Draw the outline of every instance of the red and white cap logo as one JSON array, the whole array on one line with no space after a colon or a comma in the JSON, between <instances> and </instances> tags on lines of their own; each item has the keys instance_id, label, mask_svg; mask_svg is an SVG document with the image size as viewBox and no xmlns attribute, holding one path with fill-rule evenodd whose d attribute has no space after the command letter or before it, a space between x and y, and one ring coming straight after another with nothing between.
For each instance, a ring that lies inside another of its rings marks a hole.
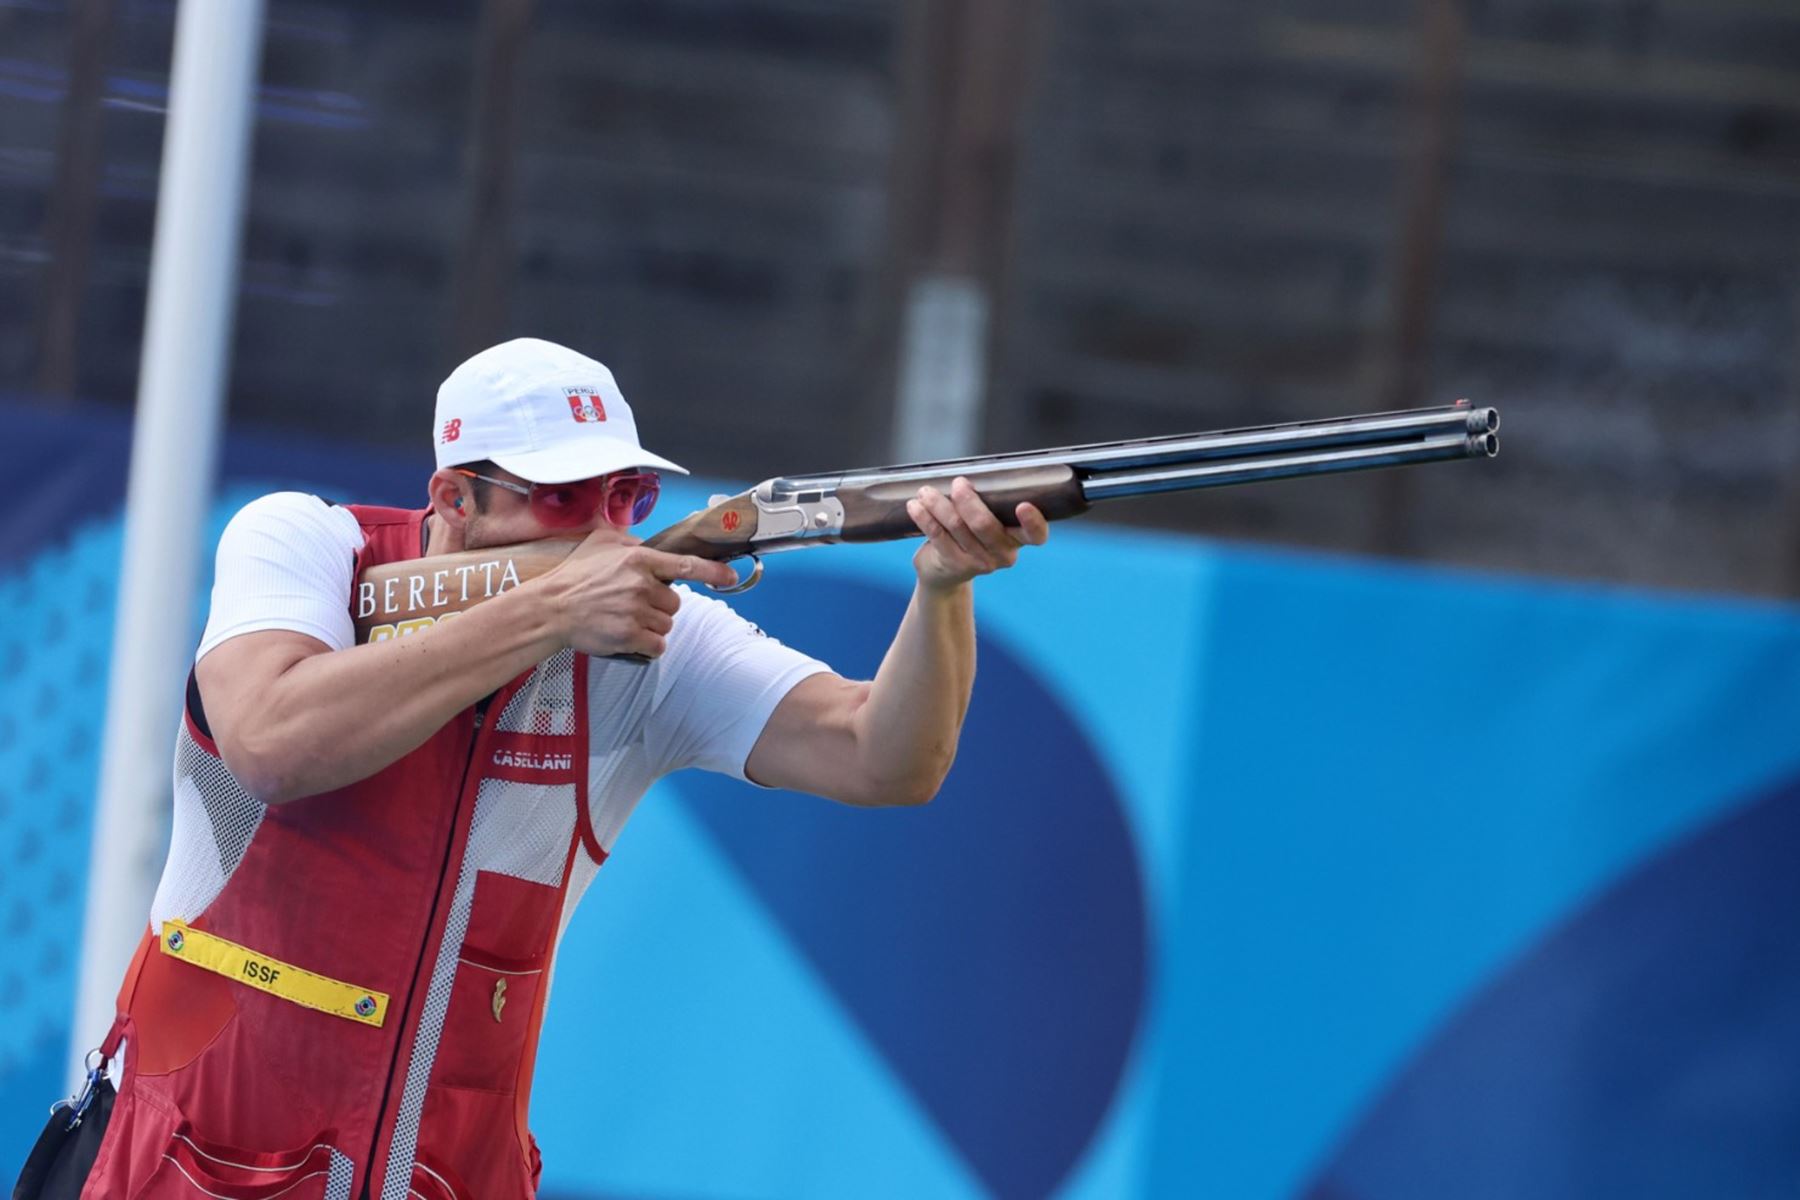
<instances>
[{"instance_id":1,"label":"red and white cap logo","mask_svg":"<svg viewBox=\"0 0 1800 1200\"><path fill-rule=\"evenodd\" d=\"M577 388L565 388L570 409L575 421L584 423L589 421L600 422L607 420L603 398L596 390Z\"/></svg>"}]
</instances>

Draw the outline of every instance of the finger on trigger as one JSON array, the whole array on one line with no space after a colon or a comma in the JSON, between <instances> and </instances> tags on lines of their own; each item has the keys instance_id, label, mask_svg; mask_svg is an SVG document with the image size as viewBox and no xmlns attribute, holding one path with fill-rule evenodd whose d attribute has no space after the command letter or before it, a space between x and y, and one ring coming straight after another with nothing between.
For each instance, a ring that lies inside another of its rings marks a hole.
<instances>
[{"instance_id":1,"label":"finger on trigger","mask_svg":"<svg viewBox=\"0 0 1800 1200\"><path fill-rule=\"evenodd\" d=\"M653 574L665 583L680 580L696 581L723 587L732 585L736 580L736 574L727 565L690 554L677 555L655 550L650 566Z\"/></svg>"}]
</instances>

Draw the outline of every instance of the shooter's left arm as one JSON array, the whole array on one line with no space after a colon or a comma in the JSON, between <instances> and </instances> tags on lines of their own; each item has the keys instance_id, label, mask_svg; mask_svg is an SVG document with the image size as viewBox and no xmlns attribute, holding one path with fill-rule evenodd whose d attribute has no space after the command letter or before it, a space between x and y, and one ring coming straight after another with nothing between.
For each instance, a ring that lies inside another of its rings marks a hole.
<instances>
[{"instance_id":1,"label":"shooter's left arm","mask_svg":"<svg viewBox=\"0 0 1800 1200\"><path fill-rule=\"evenodd\" d=\"M1042 545L1048 536L1048 520L1030 503L1017 506L1018 527L1003 526L985 507L966 480L958 479L948 495L928 487L908 504L908 511L928 539L913 558L919 581L897 632L873 681L855 683L830 674L815 675L794 687L775 709L746 762L746 775L764 785L803 791L860 806L918 805L933 798L952 764L976 673L972 579L1014 565L1022 545Z\"/></svg>"}]
</instances>

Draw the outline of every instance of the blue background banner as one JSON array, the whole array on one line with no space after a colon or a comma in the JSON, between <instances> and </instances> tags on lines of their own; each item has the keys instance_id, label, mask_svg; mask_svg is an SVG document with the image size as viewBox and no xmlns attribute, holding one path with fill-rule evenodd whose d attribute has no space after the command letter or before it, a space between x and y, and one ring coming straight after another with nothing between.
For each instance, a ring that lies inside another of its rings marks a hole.
<instances>
[{"instance_id":1,"label":"blue background banner","mask_svg":"<svg viewBox=\"0 0 1800 1200\"><path fill-rule=\"evenodd\" d=\"M978 584L981 672L956 771L925 810L862 812L693 773L659 783L621 839L562 944L533 1106L549 1196L1305 1196L1317 1200L1790 1194L1800 1174L1800 807L1800 614L1790 607L1604 590L1212 545L1072 524L1017 569ZM14 408L17 513L0 539L1 653L15 703L0 719L0 903L15 950L0 970L0 1162L18 1162L62 1082L116 583L127 430L112 416ZM886 545L782 556L737 607L773 634L856 675L872 673L904 606L911 578L906 547ZM416 503L430 460L243 436L231 439L213 532L251 495L295 485L338 499ZM716 488L683 481L662 512L683 512Z\"/></svg>"}]
</instances>

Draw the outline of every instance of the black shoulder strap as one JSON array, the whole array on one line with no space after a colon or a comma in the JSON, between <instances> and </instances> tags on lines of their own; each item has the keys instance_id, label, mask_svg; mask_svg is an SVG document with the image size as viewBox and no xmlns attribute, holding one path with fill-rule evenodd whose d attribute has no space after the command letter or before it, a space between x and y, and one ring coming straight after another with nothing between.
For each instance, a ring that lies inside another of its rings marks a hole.
<instances>
[{"instance_id":1,"label":"black shoulder strap","mask_svg":"<svg viewBox=\"0 0 1800 1200\"><path fill-rule=\"evenodd\" d=\"M197 728L210 740L212 734L205 713L195 671L190 667L186 688L186 704L188 713Z\"/></svg>"}]
</instances>

